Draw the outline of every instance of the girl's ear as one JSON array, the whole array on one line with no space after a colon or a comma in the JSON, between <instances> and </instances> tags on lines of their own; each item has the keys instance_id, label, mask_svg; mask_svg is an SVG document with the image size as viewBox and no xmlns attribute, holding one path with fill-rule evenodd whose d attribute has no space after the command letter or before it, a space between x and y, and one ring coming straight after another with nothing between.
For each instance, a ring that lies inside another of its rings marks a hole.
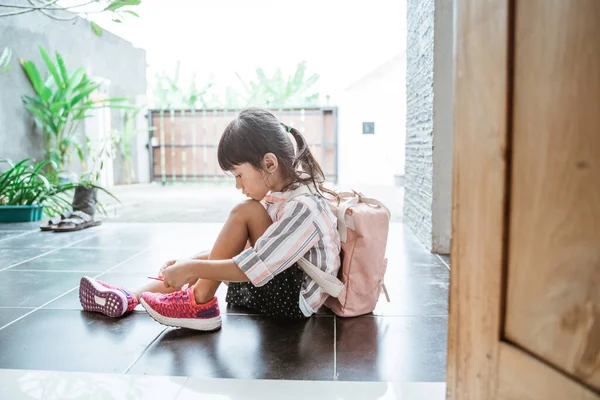
<instances>
[{"instance_id":1,"label":"girl's ear","mask_svg":"<svg viewBox=\"0 0 600 400\"><path fill-rule=\"evenodd\" d=\"M267 153L263 158L263 167L265 171L269 174L274 174L278 167L278 160L276 156L272 153Z\"/></svg>"}]
</instances>

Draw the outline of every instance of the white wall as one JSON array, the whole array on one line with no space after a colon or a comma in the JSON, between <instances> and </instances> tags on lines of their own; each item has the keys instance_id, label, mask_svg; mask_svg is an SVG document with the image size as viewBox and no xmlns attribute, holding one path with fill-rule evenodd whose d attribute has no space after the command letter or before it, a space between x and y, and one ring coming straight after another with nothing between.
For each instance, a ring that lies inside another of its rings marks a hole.
<instances>
[{"instance_id":1,"label":"white wall","mask_svg":"<svg viewBox=\"0 0 600 400\"><path fill-rule=\"evenodd\" d=\"M340 94L336 102L339 106L338 115L339 184L343 186L352 185L394 185L395 175L404 175L405 107L405 56L401 55L394 58ZM375 122L375 134L371 135L362 133L362 122Z\"/></svg>"}]
</instances>

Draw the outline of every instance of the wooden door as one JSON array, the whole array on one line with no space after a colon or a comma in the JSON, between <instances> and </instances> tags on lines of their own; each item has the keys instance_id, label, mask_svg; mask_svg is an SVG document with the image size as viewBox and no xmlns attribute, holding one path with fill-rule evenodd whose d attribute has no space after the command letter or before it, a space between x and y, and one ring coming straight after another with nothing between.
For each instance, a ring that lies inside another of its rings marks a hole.
<instances>
[{"instance_id":1,"label":"wooden door","mask_svg":"<svg viewBox=\"0 0 600 400\"><path fill-rule=\"evenodd\" d=\"M447 380L449 399L536 399L545 400L600 399L600 0L455 0L456 44L453 209L453 234Z\"/></svg>"}]
</instances>

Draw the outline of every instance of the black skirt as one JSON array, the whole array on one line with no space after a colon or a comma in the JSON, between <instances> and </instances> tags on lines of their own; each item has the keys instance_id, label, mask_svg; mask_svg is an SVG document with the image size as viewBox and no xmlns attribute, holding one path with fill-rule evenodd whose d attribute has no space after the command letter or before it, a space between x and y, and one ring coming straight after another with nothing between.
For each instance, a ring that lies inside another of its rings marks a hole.
<instances>
[{"instance_id":1,"label":"black skirt","mask_svg":"<svg viewBox=\"0 0 600 400\"><path fill-rule=\"evenodd\" d=\"M295 264L278 274L264 286L258 287L254 286L251 282L233 283L229 283L226 298L228 305L242 306L265 315L278 318L297 319L302 319L306 318L300 308L300 293L307 275Z\"/></svg>"}]
</instances>

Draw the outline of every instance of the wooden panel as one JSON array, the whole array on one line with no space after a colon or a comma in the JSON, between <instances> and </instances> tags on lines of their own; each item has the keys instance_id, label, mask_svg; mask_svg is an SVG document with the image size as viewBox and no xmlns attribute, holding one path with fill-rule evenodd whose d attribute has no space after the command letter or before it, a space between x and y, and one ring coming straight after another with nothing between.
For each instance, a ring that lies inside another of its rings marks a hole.
<instances>
[{"instance_id":1,"label":"wooden panel","mask_svg":"<svg viewBox=\"0 0 600 400\"><path fill-rule=\"evenodd\" d=\"M507 112L508 40L509 1L500 0L460 0L455 3L455 58L454 141L452 255L447 378L448 398L460 400L495 400L499 336L501 331L504 218L506 191Z\"/></svg>"},{"instance_id":2,"label":"wooden panel","mask_svg":"<svg viewBox=\"0 0 600 400\"><path fill-rule=\"evenodd\" d=\"M528 0L518 2L515 35L513 159L506 331L507 338L574 377L600 391L600 0Z\"/></svg>"},{"instance_id":3,"label":"wooden panel","mask_svg":"<svg viewBox=\"0 0 600 400\"><path fill-rule=\"evenodd\" d=\"M507 343L502 343L500 347L499 366L499 381L498 400L598 400L600 397L585 387L567 378L559 372L532 357L528 354Z\"/></svg>"}]
</instances>

